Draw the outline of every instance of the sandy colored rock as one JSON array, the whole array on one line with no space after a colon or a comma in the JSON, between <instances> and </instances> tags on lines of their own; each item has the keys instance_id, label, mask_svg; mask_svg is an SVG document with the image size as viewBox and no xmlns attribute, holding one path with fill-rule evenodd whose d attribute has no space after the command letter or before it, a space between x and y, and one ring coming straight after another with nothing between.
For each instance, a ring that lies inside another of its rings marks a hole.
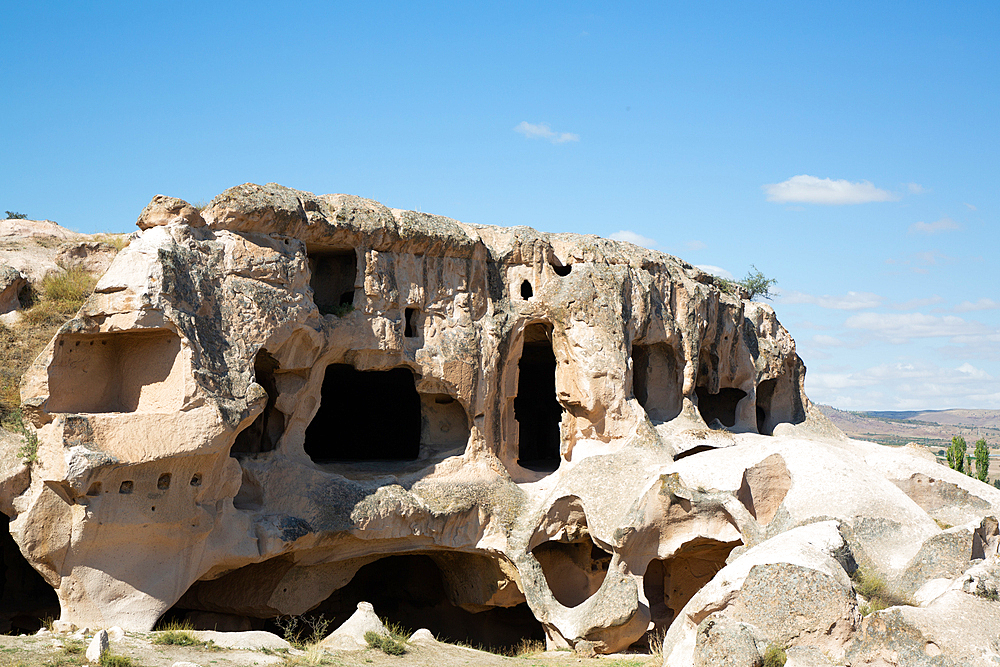
<instances>
[{"instance_id":1,"label":"sandy colored rock","mask_svg":"<svg viewBox=\"0 0 1000 667\"><path fill-rule=\"evenodd\" d=\"M469 224L348 195L316 195L275 185L245 184L222 193L200 212L181 200L157 196L139 217L140 233L114 260L77 316L62 327L21 383L22 406L39 440L39 460L26 475L11 466L11 534L27 560L58 593L64 622L147 632L167 611L259 627L269 618L307 614L346 619L364 599L397 622L465 640L511 646L524 637L544 637L548 646L608 654L625 649L652 629L667 633L669 664L691 664L698 626L710 614L839 655L855 640L849 577L855 560L892 581L916 572L913 584L954 575L911 567L924 545L949 543L931 514L951 512L942 498L961 496L961 526L1000 513L1000 491L905 451L847 439L810 403L803 391L805 368L772 308L727 291L725 284L675 257L598 237ZM970 548L996 546L994 532L970 530ZM817 630L824 622L835 631L821 641Z\"/></svg>"},{"instance_id":2,"label":"sandy colored rock","mask_svg":"<svg viewBox=\"0 0 1000 667\"><path fill-rule=\"evenodd\" d=\"M109 650L110 644L107 630L100 630L92 638L85 653L87 660L93 663L98 662L102 654Z\"/></svg>"},{"instance_id":3,"label":"sandy colored rock","mask_svg":"<svg viewBox=\"0 0 1000 667\"><path fill-rule=\"evenodd\" d=\"M359 602L354 614L343 624L322 640L321 645L325 648L337 650L360 650L368 646L365 636L369 631L388 638L389 632L376 614L372 605L366 602Z\"/></svg>"}]
</instances>

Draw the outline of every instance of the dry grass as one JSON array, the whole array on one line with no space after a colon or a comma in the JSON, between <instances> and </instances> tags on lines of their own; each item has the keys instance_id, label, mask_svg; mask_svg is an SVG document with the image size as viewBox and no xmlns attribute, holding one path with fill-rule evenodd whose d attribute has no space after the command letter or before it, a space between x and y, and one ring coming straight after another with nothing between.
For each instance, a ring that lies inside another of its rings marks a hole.
<instances>
[{"instance_id":1,"label":"dry grass","mask_svg":"<svg viewBox=\"0 0 1000 667\"><path fill-rule=\"evenodd\" d=\"M23 374L55 334L59 327L76 313L93 290L97 278L82 269L65 270L47 275L37 286L25 290L22 294L22 302L25 307L17 323L10 326L0 324L0 420L6 428L15 429L19 420L18 411L20 404L19 384Z\"/></svg>"},{"instance_id":2,"label":"dry grass","mask_svg":"<svg viewBox=\"0 0 1000 667\"><path fill-rule=\"evenodd\" d=\"M915 606L912 599L893 590L889 586L877 573L865 568L858 568L852 576L855 591L867 601L860 609L863 616L894 606L904 605L909 606Z\"/></svg>"},{"instance_id":3,"label":"dry grass","mask_svg":"<svg viewBox=\"0 0 1000 667\"><path fill-rule=\"evenodd\" d=\"M131 235L126 233L121 233L119 234L101 234L96 236L94 240L110 245L120 252L123 249L131 242Z\"/></svg>"}]
</instances>

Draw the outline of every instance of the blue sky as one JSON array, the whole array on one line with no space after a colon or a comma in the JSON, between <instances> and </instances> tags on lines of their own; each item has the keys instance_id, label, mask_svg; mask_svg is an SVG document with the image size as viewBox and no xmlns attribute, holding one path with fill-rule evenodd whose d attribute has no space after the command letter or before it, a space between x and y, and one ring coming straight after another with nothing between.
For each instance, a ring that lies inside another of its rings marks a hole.
<instances>
[{"instance_id":1,"label":"blue sky","mask_svg":"<svg viewBox=\"0 0 1000 667\"><path fill-rule=\"evenodd\" d=\"M808 367L806 389L812 400L848 409L1000 408L1000 186L1000 2L555 3L184 2L38 2L0 4L5 45L0 56L0 208L48 219L80 231L128 231L151 196L160 193L203 202L236 183L271 181L318 193L345 192L468 221L628 238L739 278L753 265L779 281L775 307Z\"/></svg>"}]
</instances>

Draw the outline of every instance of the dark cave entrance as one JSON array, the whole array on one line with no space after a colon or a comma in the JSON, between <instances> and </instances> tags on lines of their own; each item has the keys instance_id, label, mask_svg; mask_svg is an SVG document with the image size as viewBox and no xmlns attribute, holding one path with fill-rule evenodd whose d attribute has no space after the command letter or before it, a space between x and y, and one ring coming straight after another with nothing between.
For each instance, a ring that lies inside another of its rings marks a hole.
<instances>
[{"instance_id":1,"label":"dark cave entrance","mask_svg":"<svg viewBox=\"0 0 1000 667\"><path fill-rule=\"evenodd\" d=\"M492 650L514 648L524 639L544 640L544 630L525 603L509 607L496 607L473 613L449 601L443 572L431 556L420 554L406 554L386 557L362 567L349 582L308 613L334 619L329 628L336 629L356 611L358 602L371 602L377 615L412 631L426 627L441 641L462 642L472 646L481 645Z\"/></svg>"},{"instance_id":2,"label":"dark cave entrance","mask_svg":"<svg viewBox=\"0 0 1000 667\"><path fill-rule=\"evenodd\" d=\"M263 348L257 353L254 362L254 371L255 381L263 387L267 394L267 402L261 414L246 428L238 434L231 449L231 455L242 454L253 454L275 450L279 440L284 431L286 416L275 407L279 393L275 378L275 372L279 367L278 362Z\"/></svg>"},{"instance_id":3,"label":"dark cave entrance","mask_svg":"<svg viewBox=\"0 0 1000 667\"><path fill-rule=\"evenodd\" d=\"M355 250L341 250L337 251L317 251L308 253L308 257L311 275L310 286L313 290L315 303L322 314L338 314L348 307L353 305L358 261Z\"/></svg>"},{"instance_id":4,"label":"dark cave entrance","mask_svg":"<svg viewBox=\"0 0 1000 667\"><path fill-rule=\"evenodd\" d=\"M560 462L560 424L562 416L562 407L556 399L555 375L556 361L550 337L550 330L543 324L532 324L525 328L522 354L518 363L518 379L517 394L514 400L514 411L518 426L518 464L526 468L538 471L556 470Z\"/></svg>"},{"instance_id":5,"label":"dark cave entrance","mask_svg":"<svg viewBox=\"0 0 1000 667\"><path fill-rule=\"evenodd\" d=\"M60 609L56 592L29 563L24 557L9 531L10 518L0 513L0 597L0 634L35 634L43 625L43 618L59 618Z\"/></svg>"},{"instance_id":6,"label":"dark cave entrance","mask_svg":"<svg viewBox=\"0 0 1000 667\"><path fill-rule=\"evenodd\" d=\"M696 390L699 412L706 424L711 427L712 422L717 419L724 427L733 427L736 422L736 411L738 403L747 395L745 391L735 388L722 388L716 393L710 393L706 387L698 386Z\"/></svg>"},{"instance_id":7,"label":"dark cave entrance","mask_svg":"<svg viewBox=\"0 0 1000 667\"><path fill-rule=\"evenodd\" d=\"M330 364L325 370L319 410L306 430L304 448L312 460L317 463L367 461L411 461L420 457L421 405L412 371L407 368L395 368L383 371L359 371L347 364Z\"/></svg>"}]
</instances>

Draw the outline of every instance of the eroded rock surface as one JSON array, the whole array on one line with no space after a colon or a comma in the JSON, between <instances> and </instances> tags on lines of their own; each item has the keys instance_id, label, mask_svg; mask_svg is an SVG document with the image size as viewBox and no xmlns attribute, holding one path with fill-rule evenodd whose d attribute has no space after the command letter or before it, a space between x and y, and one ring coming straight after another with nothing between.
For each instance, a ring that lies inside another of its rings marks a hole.
<instances>
[{"instance_id":1,"label":"eroded rock surface","mask_svg":"<svg viewBox=\"0 0 1000 667\"><path fill-rule=\"evenodd\" d=\"M340 624L366 599L380 616L474 644L511 645L525 637L545 637L550 646L606 653L624 649L650 632L667 632L667 665L694 663L698 629L714 613L714 627L739 630L697 645L698 661L731 641L755 647L778 641L836 657L845 655L860 625L850 575L858 562L911 590L968 569L915 567L922 555L965 543L943 535L930 514L939 501L900 482L921 474L968 494L961 514L968 522L998 513L1000 492L914 455L844 438L810 403L802 391L805 369L772 308L724 291L714 278L671 256L598 237L472 225L345 195L312 195L273 184L230 188L200 212L181 200L157 196L140 216L141 233L116 258L77 317L62 328L22 382L22 402L40 444L29 478L9 464L11 532L23 553L58 593L63 621L147 631L167 611L253 629L278 616L322 613ZM968 543L994 547L987 532ZM825 602L812 609L804 596L816 594Z\"/></svg>"}]
</instances>

